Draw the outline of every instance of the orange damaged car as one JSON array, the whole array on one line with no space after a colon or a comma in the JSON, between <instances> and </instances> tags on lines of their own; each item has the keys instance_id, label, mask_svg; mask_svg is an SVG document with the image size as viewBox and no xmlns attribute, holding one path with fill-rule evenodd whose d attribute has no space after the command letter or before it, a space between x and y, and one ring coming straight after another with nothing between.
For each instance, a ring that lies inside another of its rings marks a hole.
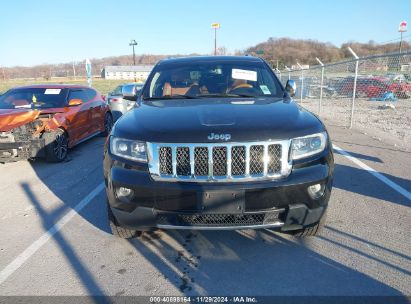
<instances>
[{"instance_id":1,"label":"orange damaged car","mask_svg":"<svg viewBox=\"0 0 411 304\"><path fill-rule=\"evenodd\" d=\"M61 162L67 157L68 149L98 134L108 135L113 125L112 115L101 94L92 88L78 85L34 85L14 88L0 95L0 163L10 162L38 157L42 157L51 162Z\"/></svg>"}]
</instances>

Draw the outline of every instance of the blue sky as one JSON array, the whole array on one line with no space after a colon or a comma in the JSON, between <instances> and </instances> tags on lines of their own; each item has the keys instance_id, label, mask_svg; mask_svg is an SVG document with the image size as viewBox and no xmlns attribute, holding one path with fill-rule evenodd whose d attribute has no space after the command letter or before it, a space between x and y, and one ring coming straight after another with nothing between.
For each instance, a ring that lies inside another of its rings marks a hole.
<instances>
[{"instance_id":1,"label":"blue sky","mask_svg":"<svg viewBox=\"0 0 411 304\"><path fill-rule=\"evenodd\" d=\"M351 40L365 42L372 40L383 42L398 38L398 24L403 20L411 21L411 0L388 1L384 0L337 0L333 1L313 0L272 1L268 0L180 0L113 1L109 0L4 0L2 4L0 20L0 66L29 65L45 63L56 63L118 55L130 54L132 49L128 45L130 39L135 39L139 44L136 49L136 54L170 54L211 53L213 49L213 32L209 26L214 22L221 22L221 28L218 32L218 44L226 47L230 52L241 50L272 37L285 37L311 39L332 43L338 46L342 43ZM411 29L405 35L411 35Z\"/></svg>"}]
</instances>

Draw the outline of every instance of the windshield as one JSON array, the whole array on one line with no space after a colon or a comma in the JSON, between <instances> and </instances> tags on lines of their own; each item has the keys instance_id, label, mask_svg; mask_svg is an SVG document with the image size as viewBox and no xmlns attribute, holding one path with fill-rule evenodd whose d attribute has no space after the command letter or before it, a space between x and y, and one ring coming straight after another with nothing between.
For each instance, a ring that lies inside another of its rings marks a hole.
<instances>
[{"instance_id":1,"label":"windshield","mask_svg":"<svg viewBox=\"0 0 411 304\"><path fill-rule=\"evenodd\" d=\"M65 106L66 94L66 89L48 88L24 88L20 89L13 89L0 96L0 109L37 108L43 109L44 108L59 108Z\"/></svg>"},{"instance_id":2,"label":"windshield","mask_svg":"<svg viewBox=\"0 0 411 304\"><path fill-rule=\"evenodd\" d=\"M179 64L178 63L158 65L148 80L143 93L143 99L147 100L154 99L170 99L193 98L216 97L228 98L247 97L283 97L283 92L282 87L277 79L267 66L261 62L249 62L240 61L236 62L198 62Z\"/></svg>"}]
</instances>

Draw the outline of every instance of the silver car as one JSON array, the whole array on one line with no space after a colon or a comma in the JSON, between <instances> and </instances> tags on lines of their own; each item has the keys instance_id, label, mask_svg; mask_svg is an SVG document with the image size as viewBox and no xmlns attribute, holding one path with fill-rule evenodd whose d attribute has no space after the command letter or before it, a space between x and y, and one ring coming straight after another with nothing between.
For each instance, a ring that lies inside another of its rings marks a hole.
<instances>
[{"instance_id":1,"label":"silver car","mask_svg":"<svg viewBox=\"0 0 411 304\"><path fill-rule=\"evenodd\" d=\"M126 83L128 84L123 84L119 85L116 89L109 93L107 97L107 102L110 108L113 115L114 121L115 121L124 114L135 106L135 101L128 100L123 97L122 92L123 87L134 86L137 93L143 86L143 84L131 83Z\"/></svg>"}]
</instances>

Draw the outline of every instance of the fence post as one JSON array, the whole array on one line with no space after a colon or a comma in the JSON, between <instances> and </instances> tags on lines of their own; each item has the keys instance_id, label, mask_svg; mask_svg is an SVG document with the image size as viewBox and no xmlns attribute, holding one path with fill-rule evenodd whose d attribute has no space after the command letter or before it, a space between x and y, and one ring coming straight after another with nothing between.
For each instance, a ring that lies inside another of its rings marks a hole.
<instances>
[{"instance_id":1,"label":"fence post","mask_svg":"<svg viewBox=\"0 0 411 304\"><path fill-rule=\"evenodd\" d=\"M286 65L285 68L288 72L288 80L290 80L290 67L289 69Z\"/></svg>"},{"instance_id":2,"label":"fence post","mask_svg":"<svg viewBox=\"0 0 411 304\"><path fill-rule=\"evenodd\" d=\"M276 69L276 70L279 75L279 79L282 84L282 74L280 70Z\"/></svg>"},{"instance_id":3,"label":"fence post","mask_svg":"<svg viewBox=\"0 0 411 304\"><path fill-rule=\"evenodd\" d=\"M323 87L324 73L324 65L318 57L316 57L317 63L318 61L321 66L321 76L320 91L320 95L318 107L318 112L319 116L321 114L322 106Z\"/></svg>"},{"instance_id":4,"label":"fence post","mask_svg":"<svg viewBox=\"0 0 411 304\"><path fill-rule=\"evenodd\" d=\"M349 47L348 48L348 49L355 59L356 61L355 68L355 72L353 88L353 92L351 109L350 126L351 129L353 126L354 112L354 108L356 92L357 79L358 75L359 58L353 50Z\"/></svg>"},{"instance_id":5,"label":"fence post","mask_svg":"<svg viewBox=\"0 0 411 304\"><path fill-rule=\"evenodd\" d=\"M297 64L298 66L301 70L301 85L300 100L300 104L302 105L303 94L304 84L304 72L302 67L297 60Z\"/></svg>"}]
</instances>

